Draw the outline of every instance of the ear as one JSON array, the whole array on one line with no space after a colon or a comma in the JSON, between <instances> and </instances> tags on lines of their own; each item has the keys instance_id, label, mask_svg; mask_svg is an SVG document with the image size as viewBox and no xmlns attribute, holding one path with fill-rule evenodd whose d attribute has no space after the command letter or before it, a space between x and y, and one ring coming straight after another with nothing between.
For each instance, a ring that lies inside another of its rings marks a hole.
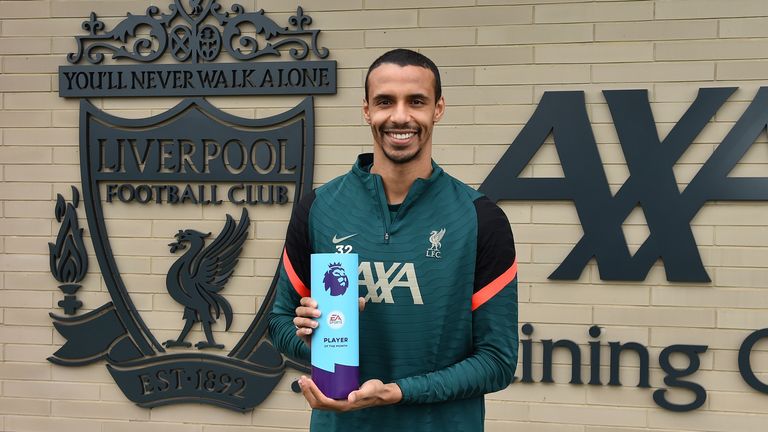
<instances>
[{"instance_id":1,"label":"ear","mask_svg":"<svg viewBox=\"0 0 768 432\"><path fill-rule=\"evenodd\" d=\"M434 123L436 123L440 121L444 114L446 106L445 101L443 96L441 96L439 100L437 102L435 108L435 112L433 118Z\"/></svg>"},{"instance_id":2,"label":"ear","mask_svg":"<svg viewBox=\"0 0 768 432\"><path fill-rule=\"evenodd\" d=\"M370 124L371 122L369 107L368 101L365 99L363 99L363 103L362 107L364 119L365 119L366 123Z\"/></svg>"}]
</instances>

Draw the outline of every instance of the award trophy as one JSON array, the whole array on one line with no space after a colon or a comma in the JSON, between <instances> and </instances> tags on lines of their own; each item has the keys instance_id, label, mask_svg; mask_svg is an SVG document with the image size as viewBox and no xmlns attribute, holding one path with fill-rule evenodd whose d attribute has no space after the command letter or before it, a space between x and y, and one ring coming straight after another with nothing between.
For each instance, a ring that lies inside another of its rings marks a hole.
<instances>
[{"instance_id":1,"label":"award trophy","mask_svg":"<svg viewBox=\"0 0 768 432\"><path fill-rule=\"evenodd\" d=\"M312 378L320 390L328 397L334 399L346 399L349 393L359 388L359 319L358 296L358 254L345 254L325 253L311 255L311 295L317 302L322 315L318 319L319 324L312 334L311 353Z\"/></svg>"}]
</instances>

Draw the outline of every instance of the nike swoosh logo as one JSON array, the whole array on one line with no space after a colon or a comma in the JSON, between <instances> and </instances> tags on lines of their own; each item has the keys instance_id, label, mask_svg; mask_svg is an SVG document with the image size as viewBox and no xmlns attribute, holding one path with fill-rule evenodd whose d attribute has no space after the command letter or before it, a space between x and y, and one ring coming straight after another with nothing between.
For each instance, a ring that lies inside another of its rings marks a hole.
<instances>
[{"instance_id":1,"label":"nike swoosh logo","mask_svg":"<svg viewBox=\"0 0 768 432\"><path fill-rule=\"evenodd\" d=\"M337 244L346 240L357 235L357 233L343 237L339 238L337 238L335 234L332 240L333 244Z\"/></svg>"}]
</instances>

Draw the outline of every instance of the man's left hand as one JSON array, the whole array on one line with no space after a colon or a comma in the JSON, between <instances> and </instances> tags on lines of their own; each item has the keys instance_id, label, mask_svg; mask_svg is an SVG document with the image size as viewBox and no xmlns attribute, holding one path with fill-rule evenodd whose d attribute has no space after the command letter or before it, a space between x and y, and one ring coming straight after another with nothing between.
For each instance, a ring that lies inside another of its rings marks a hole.
<instances>
[{"instance_id":1,"label":"man's left hand","mask_svg":"<svg viewBox=\"0 0 768 432\"><path fill-rule=\"evenodd\" d=\"M363 383L359 390L351 392L346 400L337 400L331 399L325 396L311 379L303 375L298 381L304 396L313 409L317 409L341 412L347 412L375 406L388 405L398 403L402 398L402 392L398 385L394 383L385 384L381 381L376 379L370 380Z\"/></svg>"}]
</instances>

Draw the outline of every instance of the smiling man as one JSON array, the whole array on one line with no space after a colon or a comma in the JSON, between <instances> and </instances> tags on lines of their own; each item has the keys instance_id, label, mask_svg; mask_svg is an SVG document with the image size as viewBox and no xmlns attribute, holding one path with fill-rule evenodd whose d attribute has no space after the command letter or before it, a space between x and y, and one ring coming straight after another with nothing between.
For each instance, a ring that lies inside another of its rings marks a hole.
<instances>
[{"instance_id":1,"label":"smiling man","mask_svg":"<svg viewBox=\"0 0 768 432\"><path fill-rule=\"evenodd\" d=\"M446 110L438 70L429 58L410 50L398 49L384 54L370 66L366 79L363 116L371 128L374 153L361 155L350 172L311 192L296 205L287 233L274 305L270 318L270 334L276 346L288 356L308 361L311 333L324 322L308 288L311 253L358 253L360 262L358 279L363 310L360 317L360 389L351 393L345 401L326 398L309 377L299 379L302 392L313 409L311 431L482 431L484 416L484 394L506 388L513 378L517 357L517 269L513 236L507 218L497 206L481 194L447 174L432 159L432 132Z\"/></svg>"}]
</instances>

